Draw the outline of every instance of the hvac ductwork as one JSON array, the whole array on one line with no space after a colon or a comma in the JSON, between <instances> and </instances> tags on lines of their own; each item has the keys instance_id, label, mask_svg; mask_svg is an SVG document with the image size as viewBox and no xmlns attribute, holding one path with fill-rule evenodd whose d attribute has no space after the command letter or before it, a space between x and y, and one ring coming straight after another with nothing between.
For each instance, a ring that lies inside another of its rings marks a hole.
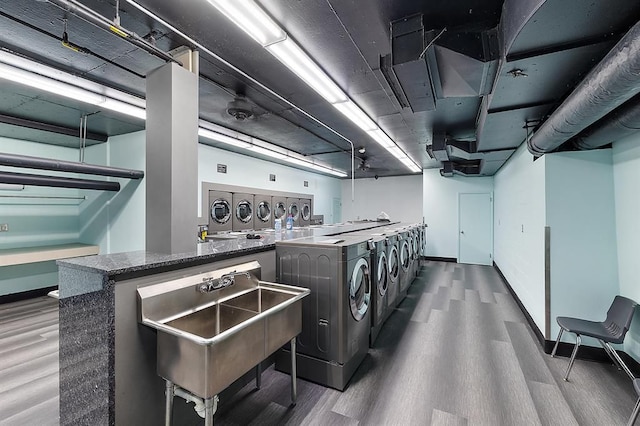
<instances>
[{"instance_id":1,"label":"hvac ductwork","mask_svg":"<svg viewBox=\"0 0 640 426\"><path fill-rule=\"evenodd\" d=\"M635 98L616 110L577 136L573 141L573 146L578 149L583 150L596 149L639 131L640 131L640 98Z\"/></svg>"},{"instance_id":2,"label":"hvac ductwork","mask_svg":"<svg viewBox=\"0 0 640 426\"><path fill-rule=\"evenodd\" d=\"M140 179L144 177L143 171L82 163L19 155L0 153L0 166L5 166L64 172L68 172L134 179Z\"/></svg>"},{"instance_id":3,"label":"hvac ductwork","mask_svg":"<svg viewBox=\"0 0 640 426\"><path fill-rule=\"evenodd\" d=\"M578 134L592 124L605 116L640 92L640 87L638 83L640 75L640 21L630 29L627 33L605 57L585 78L567 98L539 128L527 142L529 151L535 155L541 155L555 150L562 144Z\"/></svg>"}]
</instances>

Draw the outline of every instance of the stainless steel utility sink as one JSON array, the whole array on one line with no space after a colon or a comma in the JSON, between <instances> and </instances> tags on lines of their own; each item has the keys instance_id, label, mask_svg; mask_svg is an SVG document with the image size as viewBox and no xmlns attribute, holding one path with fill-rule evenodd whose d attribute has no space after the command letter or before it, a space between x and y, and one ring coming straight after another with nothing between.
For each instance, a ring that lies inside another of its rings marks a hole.
<instances>
[{"instance_id":1,"label":"stainless steel utility sink","mask_svg":"<svg viewBox=\"0 0 640 426\"><path fill-rule=\"evenodd\" d=\"M139 322L147 326L157 329L157 371L160 376L202 398L211 398L299 334L302 328L301 299L310 293L308 289L260 281L260 266L258 262L251 262L208 273L138 288ZM223 288L206 291L207 283L222 283L225 277L232 277L231 284Z\"/></svg>"}]
</instances>

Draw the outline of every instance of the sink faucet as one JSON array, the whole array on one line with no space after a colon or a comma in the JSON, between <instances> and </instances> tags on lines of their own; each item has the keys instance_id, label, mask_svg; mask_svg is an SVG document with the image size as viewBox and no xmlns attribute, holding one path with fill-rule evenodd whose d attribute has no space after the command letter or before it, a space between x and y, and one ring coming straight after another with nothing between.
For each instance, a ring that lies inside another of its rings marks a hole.
<instances>
[{"instance_id":1,"label":"sink faucet","mask_svg":"<svg viewBox=\"0 0 640 426\"><path fill-rule=\"evenodd\" d=\"M217 280L211 277L203 278L202 283L197 285L197 290L202 293L205 293L224 288L231 286L235 283L235 276L239 275L243 275L250 279L251 277L250 273L245 271L239 272L233 271L223 275Z\"/></svg>"}]
</instances>

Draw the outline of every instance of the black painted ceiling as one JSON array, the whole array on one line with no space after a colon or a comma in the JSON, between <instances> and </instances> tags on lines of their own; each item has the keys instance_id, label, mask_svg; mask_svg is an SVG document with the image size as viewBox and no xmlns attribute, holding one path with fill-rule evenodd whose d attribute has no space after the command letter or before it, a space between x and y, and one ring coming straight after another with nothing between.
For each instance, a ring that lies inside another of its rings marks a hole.
<instances>
[{"instance_id":1,"label":"black painted ceiling","mask_svg":"<svg viewBox=\"0 0 640 426\"><path fill-rule=\"evenodd\" d=\"M489 154L480 174L493 175L526 136L525 123L533 125L550 113L593 66L640 17L640 2L625 0L463 0L459 1L371 0L257 0L260 5L296 40L357 104L373 118L416 162L426 168L441 167L439 162L430 158L425 148L432 142L434 132L445 134L450 141L477 141L476 150ZM46 64L142 97L145 92L145 74L163 64L162 60L93 25L45 1L11 0L0 3L0 46ZM406 174L408 170L250 38L204 0L174 1L138 0L141 4L243 71L361 147L366 147L365 155L356 152L357 164L367 164L356 177L384 176ZM350 170L350 144L232 70L225 64L201 51L200 118L260 138L341 169ZM433 111L414 111L400 102L381 70L381 58L392 53L391 23L421 13L425 30L446 31L434 44L430 71L439 70L441 86L447 97L438 97ZM82 114L96 112L97 108L2 81L0 88L0 114L65 127L76 133ZM497 75L489 96L460 96L458 82L470 78L464 66L475 53L473 40L492 31L500 37L499 53L493 65ZM142 36L151 35L159 48L166 51L189 43L122 0L120 4L121 26ZM101 111L89 118L88 129L96 135L90 143L101 143L105 137L144 129L144 122L113 112ZM9 124L0 124L0 136L78 147L78 138ZM226 113L226 106L238 94L244 95L253 106L254 118L238 122ZM84 4L110 19L115 15L115 0L82 0ZM83 54L67 49L60 44L64 18L68 23L69 40L87 50ZM487 109L486 119L480 118L483 99ZM510 72L517 69L527 76L514 77ZM521 12L529 7L530 15L525 17ZM483 120L479 136L478 121Z\"/></svg>"}]
</instances>

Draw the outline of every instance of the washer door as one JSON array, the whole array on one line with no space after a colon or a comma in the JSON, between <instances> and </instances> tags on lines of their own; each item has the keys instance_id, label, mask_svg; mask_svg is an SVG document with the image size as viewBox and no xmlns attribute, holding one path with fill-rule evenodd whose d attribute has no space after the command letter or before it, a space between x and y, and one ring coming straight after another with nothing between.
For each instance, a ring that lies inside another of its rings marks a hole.
<instances>
[{"instance_id":1,"label":"washer door","mask_svg":"<svg viewBox=\"0 0 640 426\"><path fill-rule=\"evenodd\" d=\"M274 206L274 215L276 219L282 219L286 214L286 210L285 203L283 202L276 202Z\"/></svg>"},{"instance_id":2,"label":"washer door","mask_svg":"<svg viewBox=\"0 0 640 426\"><path fill-rule=\"evenodd\" d=\"M370 301L370 275L369 264L365 258L360 258L356 263L352 273L349 288L349 295L351 311L353 318L357 321L361 321L365 316L369 307Z\"/></svg>"},{"instance_id":3,"label":"washer door","mask_svg":"<svg viewBox=\"0 0 640 426\"><path fill-rule=\"evenodd\" d=\"M378 291L380 296L384 296L388 289L388 271L387 258L386 253L383 251L379 253L377 269L377 285Z\"/></svg>"},{"instance_id":4,"label":"washer door","mask_svg":"<svg viewBox=\"0 0 640 426\"><path fill-rule=\"evenodd\" d=\"M213 221L219 224L225 224L230 220L231 216L231 207L230 203L226 200L222 198L217 198L219 199L214 200L210 208L210 214Z\"/></svg>"},{"instance_id":5,"label":"washer door","mask_svg":"<svg viewBox=\"0 0 640 426\"><path fill-rule=\"evenodd\" d=\"M236 207L236 218L242 222L247 224L251 220L252 216L252 209L251 202L247 200L241 200Z\"/></svg>"},{"instance_id":6,"label":"washer door","mask_svg":"<svg viewBox=\"0 0 640 426\"><path fill-rule=\"evenodd\" d=\"M403 271L407 271L409 267L410 259L410 252L409 245L407 240L403 240L401 245L400 254L400 263L403 270Z\"/></svg>"},{"instance_id":7,"label":"washer door","mask_svg":"<svg viewBox=\"0 0 640 426\"><path fill-rule=\"evenodd\" d=\"M305 203L304 203L301 210L302 220L307 221L311 220L310 219L310 208L309 204Z\"/></svg>"},{"instance_id":8,"label":"washer door","mask_svg":"<svg viewBox=\"0 0 640 426\"><path fill-rule=\"evenodd\" d=\"M257 211L256 216L261 222L268 222L271 216L271 207L269 202L265 201L261 201L258 205L257 207Z\"/></svg>"},{"instance_id":9,"label":"washer door","mask_svg":"<svg viewBox=\"0 0 640 426\"><path fill-rule=\"evenodd\" d=\"M300 212L299 211L298 204L294 202L289 206L289 214L293 217L294 221L298 221L299 216Z\"/></svg>"},{"instance_id":10,"label":"washer door","mask_svg":"<svg viewBox=\"0 0 640 426\"><path fill-rule=\"evenodd\" d=\"M389 254L388 261L388 268L390 280L394 282L398 280L400 269L399 271L400 266L399 257L397 247L393 245Z\"/></svg>"}]
</instances>

